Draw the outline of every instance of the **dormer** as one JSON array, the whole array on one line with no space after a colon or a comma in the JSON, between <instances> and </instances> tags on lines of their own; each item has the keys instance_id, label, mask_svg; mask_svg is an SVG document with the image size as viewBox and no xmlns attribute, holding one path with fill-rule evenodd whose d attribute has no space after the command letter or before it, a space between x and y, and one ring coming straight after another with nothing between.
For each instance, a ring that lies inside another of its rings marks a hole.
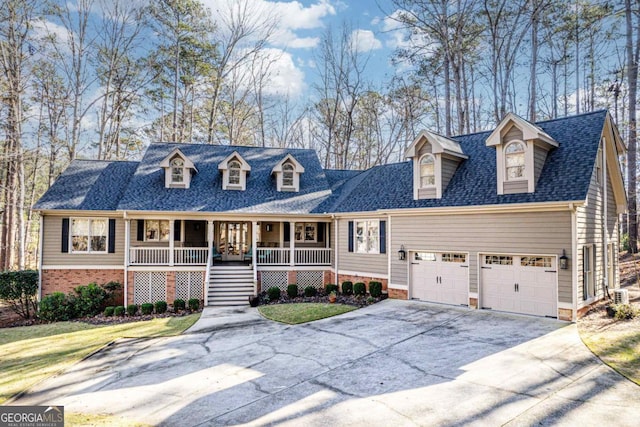
<instances>
[{"instance_id":1,"label":"dormer","mask_svg":"<svg viewBox=\"0 0 640 427\"><path fill-rule=\"evenodd\" d=\"M486 145L496 148L496 158L497 194L533 193L548 153L552 149L558 147L558 143L539 127L510 112L486 140Z\"/></svg>"},{"instance_id":2,"label":"dormer","mask_svg":"<svg viewBox=\"0 0 640 427\"><path fill-rule=\"evenodd\" d=\"M458 142L452 139L427 131L422 131L407 149L404 156L413 160L413 184L414 200L441 198L448 184L460 163L467 158Z\"/></svg>"},{"instance_id":3,"label":"dormer","mask_svg":"<svg viewBox=\"0 0 640 427\"><path fill-rule=\"evenodd\" d=\"M271 172L271 173L276 175L276 181L277 191L299 192L300 183L300 175L305 171L304 167L291 155L289 154L275 165Z\"/></svg>"},{"instance_id":4,"label":"dormer","mask_svg":"<svg viewBox=\"0 0 640 427\"><path fill-rule=\"evenodd\" d=\"M247 176L251 170L250 166L237 151L235 151L227 157L221 162L219 163L218 168L222 173L222 190L237 190L244 191L246 188Z\"/></svg>"},{"instance_id":5,"label":"dormer","mask_svg":"<svg viewBox=\"0 0 640 427\"><path fill-rule=\"evenodd\" d=\"M188 189L190 186L190 181L193 173L197 173L198 172L193 162L176 147L168 156L164 158L160 165L165 171L165 188L183 188Z\"/></svg>"}]
</instances>

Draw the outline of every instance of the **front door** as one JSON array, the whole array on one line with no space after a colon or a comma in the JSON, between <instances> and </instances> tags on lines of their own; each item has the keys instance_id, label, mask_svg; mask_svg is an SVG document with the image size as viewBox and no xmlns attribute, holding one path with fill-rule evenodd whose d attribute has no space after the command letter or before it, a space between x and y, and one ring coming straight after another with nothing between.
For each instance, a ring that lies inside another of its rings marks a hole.
<instances>
[{"instance_id":1,"label":"front door","mask_svg":"<svg viewBox=\"0 0 640 427\"><path fill-rule=\"evenodd\" d=\"M248 249L248 223L244 222L223 222L220 227L219 252L221 253L223 261L242 261L244 256Z\"/></svg>"}]
</instances>

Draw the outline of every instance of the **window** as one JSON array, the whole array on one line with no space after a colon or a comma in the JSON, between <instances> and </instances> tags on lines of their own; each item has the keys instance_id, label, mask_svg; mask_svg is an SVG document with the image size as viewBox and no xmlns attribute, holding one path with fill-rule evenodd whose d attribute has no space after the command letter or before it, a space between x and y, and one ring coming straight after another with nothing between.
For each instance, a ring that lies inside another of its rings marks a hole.
<instances>
[{"instance_id":1,"label":"window","mask_svg":"<svg viewBox=\"0 0 640 427\"><path fill-rule=\"evenodd\" d=\"M583 246L583 260L582 258L583 266L583 299L586 300L595 296L595 288L593 268L593 246Z\"/></svg>"},{"instance_id":2,"label":"window","mask_svg":"<svg viewBox=\"0 0 640 427\"><path fill-rule=\"evenodd\" d=\"M229 163L228 169L229 167L229 184L232 185L239 185L241 184L240 180L241 168L240 162L236 161L238 160L234 160Z\"/></svg>"},{"instance_id":3,"label":"window","mask_svg":"<svg viewBox=\"0 0 640 427\"><path fill-rule=\"evenodd\" d=\"M513 258L514 257L510 256L485 255L485 264L488 265L513 265Z\"/></svg>"},{"instance_id":4,"label":"window","mask_svg":"<svg viewBox=\"0 0 640 427\"><path fill-rule=\"evenodd\" d=\"M421 158L420 163L420 186L424 188L424 187L435 186L435 161L434 156L430 154L426 154Z\"/></svg>"},{"instance_id":5,"label":"window","mask_svg":"<svg viewBox=\"0 0 640 427\"><path fill-rule=\"evenodd\" d=\"M72 252L83 252L87 253L96 252L107 252L107 219L73 219L71 226L71 242Z\"/></svg>"},{"instance_id":6,"label":"window","mask_svg":"<svg viewBox=\"0 0 640 427\"><path fill-rule=\"evenodd\" d=\"M553 258L549 257L522 256L521 259L521 266L530 267L539 267L552 268L552 259Z\"/></svg>"},{"instance_id":7,"label":"window","mask_svg":"<svg viewBox=\"0 0 640 427\"><path fill-rule=\"evenodd\" d=\"M602 172L602 151L600 148L598 151L596 162L596 180L597 184L601 184Z\"/></svg>"},{"instance_id":8,"label":"window","mask_svg":"<svg viewBox=\"0 0 640 427\"><path fill-rule=\"evenodd\" d=\"M165 220L145 220L145 241L169 241L169 221Z\"/></svg>"},{"instance_id":9,"label":"window","mask_svg":"<svg viewBox=\"0 0 640 427\"><path fill-rule=\"evenodd\" d=\"M282 185L286 187L293 187L294 185L294 167L291 163L287 163L282 166L282 174L283 172L282 179Z\"/></svg>"},{"instance_id":10,"label":"window","mask_svg":"<svg viewBox=\"0 0 640 427\"><path fill-rule=\"evenodd\" d=\"M524 143L518 142L512 142L505 148L506 180L519 179L524 177L525 161L525 148Z\"/></svg>"},{"instance_id":11,"label":"window","mask_svg":"<svg viewBox=\"0 0 640 427\"><path fill-rule=\"evenodd\" d=\"M355 233L356 251L358 253L380 253L379 237L379 220L369 220L367 221L356 221Z\"/></svg>"},{"instance_id":12,"label":"window","mask_svg":"<svg viewBox=\"0 0 640 427\"><path fill-rule=\"evenodd\" d=\"M317 223L295 223L295 242L317 242Z\"/></svg>"},{"instance_id":13,"label":"window","mask_svg":"<svg viewBox=\"0 0 640 427\"><path fill-rule=\"evenodd\" d=\"M184 183L184 161L180 157L176 157L171 160L170 164L171 170L171 179L172 183Z\"/></svg>"},{"instance_id":14,"label":"window","mask_svg":"<svg viewBox=\"0 0 640 427\"><path fill-rule=\"evenodd\" d=\"M466 261L466 254L460 253L443 253L442 256L442 262L463 263L467 262Z\"/></svg>"},{"instance_id":15,"label":"window","mask_svg":"<svg viewBox=\"0 0 640 427\"><path fill-rule=\"evenodd\" d=\"M436 254L431 252L416 252L414 255L414 259L420 261L436 261Z\"/></svg>"}]
</instances>

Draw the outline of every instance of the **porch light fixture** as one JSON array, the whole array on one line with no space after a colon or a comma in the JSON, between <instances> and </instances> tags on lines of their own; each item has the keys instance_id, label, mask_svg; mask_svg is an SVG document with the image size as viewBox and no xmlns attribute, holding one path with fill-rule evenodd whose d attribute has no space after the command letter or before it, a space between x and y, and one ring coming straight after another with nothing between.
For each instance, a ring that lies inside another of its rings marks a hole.
<instances>
[{"instance_id":1,"label":"porch light fixture","mask_svg":"<svg viewBox=\"0 0 640 427\"><path fill-rule=\"evenodd\" d=\"M564 248L562 254L563 255L559 258L559 262L560 268L564 270L568 269L568 256L567 258Z\"/></svg>"},{"instance_id":2,"label":"porch light fixture","mask_svg":"<svg viewBox=\"0 0 640 427\"><path fill-rule=\"evenodd\" d=\"M401 247L399 251L398 252L398 257L400 261L404 261L406 258L406 251L403 244Z\"/></svg>"}]
</instances>

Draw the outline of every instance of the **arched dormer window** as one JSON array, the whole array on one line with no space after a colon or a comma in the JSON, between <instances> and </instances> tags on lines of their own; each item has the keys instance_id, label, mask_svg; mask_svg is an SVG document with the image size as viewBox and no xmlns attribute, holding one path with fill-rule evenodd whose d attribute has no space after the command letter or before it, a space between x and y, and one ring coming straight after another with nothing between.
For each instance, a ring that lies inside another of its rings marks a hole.
<instances>
[{"instance_id":1,"label":"arched dormer window","mask_svg":"<svg viewBox=\"0 0 640 427\"><path fill-rule=\"evenodd\" d=\"M241 172L241 163L236 160L232 160L234 161L229 162L229 184L232 185L240 185L241 181L240 182L241 178L240 176Z\"/></svg>"},{"instance_id":2,"label":"arched dormer window","mask_svg":"<svg viewBox=\"0 0 640 427\"><path fill-rule=\"evenodd\" d=\"M420 160L420 186L423 188L428 187L435 186L435 160L433 155L429 154L425 154Z\"/></svg>"},{"instance_id":3,"label":"arched dormer window","mask_svg":"<svg viewBox=\"0 0 640 427\"><path fill-rule=\"evenodd\" d=\"M289 163L287 163L282 166L282 171L283 175L282 180L282 185L286 187L293 187L294 185L294 169L295 169L293 165Z\"/></svg>"},{"instance_id":4,"label":"arched dormer window","mask_svg":"<svg viewBox=\"0 0 640 427\"><path fill-rule=\"evenodd\" d=\"M521 179L525 177L525 146L523 142L516 141L508 144L505 148L505 158L506 176L507 180Z\"/></svg>"},{"instance_id":5,"label":"arched dormer window","mask_svg":"<svg viewBox=\"0 0 640 427\"><path fill-rule=\"evenodd\" d=\"M182 158L178 157L174 157L170 162L171 174L171 179L172 183L176 184L180 184L184 182L184 162Z\"/></svg>"}]
</instances>

